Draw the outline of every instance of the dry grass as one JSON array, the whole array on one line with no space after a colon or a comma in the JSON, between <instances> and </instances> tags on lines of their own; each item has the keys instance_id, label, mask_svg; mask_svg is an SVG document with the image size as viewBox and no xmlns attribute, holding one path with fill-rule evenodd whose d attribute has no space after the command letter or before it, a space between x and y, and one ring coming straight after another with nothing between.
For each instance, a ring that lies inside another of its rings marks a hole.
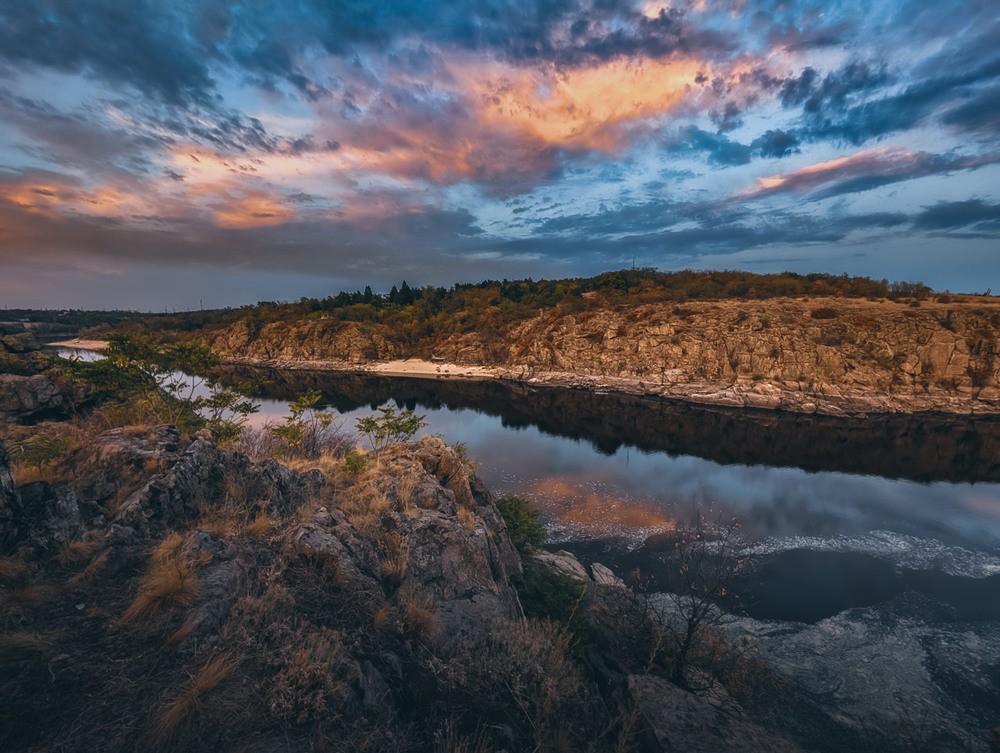
<instances>
[{"instance_id":1,"label":"dry grass","mask_svg":"<svg viewBox=\"0 0 1000 753\"><path fill-rule=\"evenodd\" d=\"M405 595L402 599L403 613L407 628L415 634L425 643L433 643L437 638L440 628L432 597L426 594L411 593Z\"/></svg>"},{"instance_id":2,"label":"dry grass","mask_svg":"<svg viewBox=\"0 0 1000 753\"><path fill-rule=\"evenodd\" d=\"M408 561L408 552L399 533L395 531L378 531L376 538L376 547L378 554L382 576L391 583L398 584L405 578Z\"/></svg>"},{"instance_id":3,"label":"dry grass","mask_svg":"<svg viewBox=\"0 0 1000 753\"><path fill-rule=\"evenodd\" d=\"M391 607L387 604L383 603L376 612L373 618L373 625L376 630L382 630L389 626L392 613Z\"/></svg>"},{"instance_id":4,"label":"dry grass","mask_svg":"<svg viewBox=\"0 0 1000 753\"><path fill-rule=\"evenodd\" d=\"M270 711L277 716L299 724L318 719L330 720L337 717L351 693L350 684L353 674L349 656L343 646L341 633L322 626L299 629L282 644L272 662L277 670L269 686L267 700Z\"/></svg>"},{"instance_id":5,"label":"dry grass","mask_svg":"<svg viewBox=\"0 0 1000 753\"><path fill-rule=\"evenodd\" d=\"M456 512L458 521L468 530L472 531L475 530L477 523L477 516L473 511L465 507L458 507Z\"/></svg>"},{"instance_id":6,"label":"dry grass","mask_svg":"<svg viewBox=\"0 0 1000 753\"><path fill-rule=\"evenodd\" d=\"M139 593L133 602L122 616L121 621L126 624L140 618L148 618L177 608L191 606L201 593L201 585L196 572L196 564L186 560L181 552L182 538L179 534L171 533L161 542L151 556L149 565L140 585Z\"/></svg>"},{"instance_id":7,"label":"dry grass","mask_svg":"<svg viewBox=\"0 0 1000 753\"><path fill-rule=\"evenodd\" d=\"M283 458L281 462L291 470L301 473L318 469L328 478L333 478L341 471L343 463L343 454L331 452L324 452L314 457L295 457Z\"/></svg>"},{"instance_id":8,"label":"dry grass","mask_svg":"<svg viewBox=\"0 0 1000 753\"><path fill-rule=\"evenodd\" d=\"M0 595L0 603L5 607L11 608L13 607L39 604L49 600L55 595L56 591L53 587L46 585L38 584L34 584L11 590Z\"/></svg>"},{"instance_id":9,"label":"dry grass","mask_svg":"<svg viewBox=\"0 0 1000 753\"><path fill-rule=\"evenodd\" d=\"M25 484L43 481L52 484L57 483L60 479L60 475L53 466L46 465L42 467L15 467L12 474L15 485L20 486Z\"/></svg>"},{"instance_id":10,"label":"dry grass","mask_svg":"<svg viewBox=\"0 0 1000 753\"><path fill-rule=\"evenodd\" d=\"M516 728L529 728L539 750L556 752L585 750L600 735L593 697L579 666L571 657L567 633L554 623L531 620L497 627L485 642L468 648L451 659L445 667L443 682L460 693L466 693L478 704L493 711L494 717Z\"/></svg>"},{"instance_id":11,"label":"dry grass","mask_svg":"<svg viewBox=\"0 0 1000 753\"><path fill-rule=\"evenodd\" d=\"M411 499L413 490L418 480L418 476L415 473L409 472L402 475L399 481L398 490L399 501L403 511L409 513L412 509Z\"/></svg>"},{"instance_id":12,"label":"dry grass","mask_svg":"<svg viewBox=\"0 0 1000 753\"><path fill-rule=\"evenodd\" d=\"M152 729L152 738L158 747L164 747L181 727L200 707L204 696L219 685L240 663L227 654L219 654L208 661L190 681L187 688L177 697L165 705L157 716Z\"/></svg>"},{"instance_id":13,"label":"dry grass","mask_svg":"<svg viewBox=\"0 0 1000 753\"><path fill-rule=\"evenodd\" d=\"M481 729L470 737L462 735L453 721L449 720L444 726L444 728L435 735L434 746L434 753L490 753L492 749L488 735Z\"/></svg>"},{"instance_id":14,"label":"dry grass","mask_svg":"<svg viewBox=\"0 0 1000 753\"><path fill-rule=\"evenodd\" d=\"M256 537L264 536L271 532L276 525L267 512L262 512L244 529L246 534Z\"/></svg>"},{"instance_id":15,"label":"dry grass","mask_svg":"<svg viewBox=\"0 0 1000 753\"><path fill-rule=\"evenodd\" d=\"M371 464L365 471L357 475L354 484L342 490L338 498L338 505L355 527L360 529L368 527L378 522L384 513L392 509L391 500L379 484L383 477L379 464Z\"/></svg>"},{"instance_id":16,"label":"dry grass","mask_svg":"<svg viewBox=\"0 0 1000 753\"><path fill-rule=\"evenodd\" d=\"M58 561L63 567L70 568L76 567L90 560L94 552L101 547L102 543L96 536L89 541L74 541L66 542L60 549L56 556Z\"/></svg>"},{"instance_id":17,"label":"dry grass","mask_svg":"<svg viewBox=\"0 0 1000 753\"><path fill-rule=\"evenodd\" d=\"M0 585L12 585L26 575L27 568L22 558L18 556L9 556L0 558Z\"/></svg>"}]
</instances>

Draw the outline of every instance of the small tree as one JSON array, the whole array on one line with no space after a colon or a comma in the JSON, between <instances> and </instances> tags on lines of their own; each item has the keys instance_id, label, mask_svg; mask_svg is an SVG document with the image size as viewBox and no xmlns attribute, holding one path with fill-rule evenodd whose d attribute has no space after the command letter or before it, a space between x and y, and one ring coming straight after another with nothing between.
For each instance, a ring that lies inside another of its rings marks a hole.
<instances>
[{"instance_id":1,"label":"small tree","mask_svg":"<svg viewBox=\"0 0 1000 753\"><path fill-rule=\"evenodd\" d=\"M120 407L125 407L129 416L175 424L190 432L207 427L219 444L227 444L238 437L249 415L259 410L259 405L250 398L252 385L246 384L235 387L224 387L218 379L219 358L210 348L196 341L181 343L162 349L146 337L130 333L114 333L109 336L103 359L89 362L71 360L66 362L70 375L88 384L99 396ZM197 396L196 392L204 385L209 395Z\"/></svg>"},{"instance_id":2,"label":"small tree","mask_svg":"<svg viewBox=\"0 0 1000 753\"><path fill-rule=\"evenodd\" d=\"M380 416L369 416L357 419L356 426L358 431L365 435L371 445L372 449L376 452L389 445L411 439L420 429L427 425L423 420L425 416L416 414L411 408L398 412L395 406L389 405L379 409Z\"/></svg>"},{"instance_id":3,"label":"small tree","mask_svg":"<svg viewBox=\"0 0 1000 753\"><path fill-rule=\"evenodd\" d=\"M328 410L317 408L322 395L318 390L310 389L300 394L289 406L290 415L285 417L285 423L270 428L272 432L283 439L290 447L303 454L315 454L319 448L322 431L331 426L335 415Z\"/></svg>"},{"instance_id":4,"label":"small tree","mask_svg":"<svg viewBox=\"0 0 1000 753\"><path fill-rule=\"evenodd\" d=\"M735 598L732 589L737 579L746 575L751 562L746 553L746 542L741 532L741 526L735 517L710 523L699 512L692 527L679 531L668 560L672 580L667 595L675 610L668 623L665 637L672 652L671 680L682 687L694 689L687 672L693 658L705 649L711 649L712 656L697 656L702 664L719 664L735 659L746 646L734 646L712 634L714 628L718 628L728 619L728 613L718 604L721 600Z\"/></svg>"}]
</instances>

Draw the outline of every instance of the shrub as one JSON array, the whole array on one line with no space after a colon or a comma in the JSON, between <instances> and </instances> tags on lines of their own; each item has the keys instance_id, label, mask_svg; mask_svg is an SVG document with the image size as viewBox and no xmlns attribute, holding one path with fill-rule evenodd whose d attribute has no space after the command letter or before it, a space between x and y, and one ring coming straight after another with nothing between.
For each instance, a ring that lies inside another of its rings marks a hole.
<instances>
[{"instance_id":1,"label":"shrub","mask_svg":"<svg viewBox=\"0 0 1000 753\"><path fill-rule=\"evenodd\" d=\"M367 467L368 460L366 455L359 452L355 449L351 449L345 454L343 468L344 472L354 475L362 473Z\"/></svg>"},{"instance_id":2,"label":"shrub","mask_svg":"<svg viewBox=\"0 0 1000 753\"><path fill-rule=\"evenodd\" d=\"M813 310L810 314L811 317L815 319L832 319L837 317L838 313L835 309L828 307L821 307Z\"/></svg>"},{"instance_id":3,"label":"shrub","mask_svg":"<svg viewBox=\"0 0 1000 753\"><path fill-rule=\"evenodd\" d=\"M588 634L585 599L587 587L584 583L564 574L556 572L535 560L530 560L525 563L522 580L518 589L521 602L526 616L540 620L548 620L560 626L578 640L583 640Z\"/></svg>"},{"instance_id":4,"label":"shrub","mask_svg":"<svg viewBox=\"0 0 1000 753\"><path fill-rule=\"evenodd\" d=\"M71 438L65 434L45 434L39 433L20 441L14 441L9 444L10 454L13 460L19 465L26 468L34 468L41 472L43 466L52 464L61 458L71 443Z\"/></svg>"},{"instance_id":5,"label":"shrub","mask_svg":"<svg viewBox=\"0 0 1000 753\"><path fill-rule=\"evenodd\" d=\"M409 440L423 427L427 425L423 420L425 416L416 414L412 409L407 409L397 413L395 406L389 405L379 409L380 416L369 416L358 419L356 423L357 429L367 437L374 451L378 451L391 444Z\"/></svg>"},{"instance_id":6,"label":"shrub","mask_svg":"<svg viewBox=\"0 0 1000 753\"><path fill-rule=\"evenodd\" d=\"M509 534L513 543L523 558L535 552L544 542L546 535L544 527L538 522L539 512L530 508L530 503L525 498L507 494L497 500L496 505L505 522Z\"/></svg>"}]
</instances>

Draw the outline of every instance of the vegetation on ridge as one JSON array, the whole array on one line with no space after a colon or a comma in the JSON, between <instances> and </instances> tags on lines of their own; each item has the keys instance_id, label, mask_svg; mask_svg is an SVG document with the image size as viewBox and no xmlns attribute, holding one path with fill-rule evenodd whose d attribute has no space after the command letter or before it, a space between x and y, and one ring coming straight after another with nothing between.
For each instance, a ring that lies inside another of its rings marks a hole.
<instances>
[{"instance_id":1,"label":"vegetation on ridge","mask_svg":"<svg viewBox=\"0 0 1000 753\"><path fill-rule=\"evenodd\" d=\"M730 298L764 299L783 296L926 297L931 289L921 284L817 273L804 275L796 273L760 274L738 271L666 272L642 268L603 273L594 277L553 280L485 280L479 283L458 283L449 288L431 286L412 288L404 281L387 294L374 293L369 285L364 291L341 292L322 299L304 298L292 304L264 300L253 306L151 316L114 326L170 336L222 328L241 320L256 328L272 322L318 319L383 324L412 344L428 334L466 333L504 325L538 315L539 311L559 307L568 313L608 306Z\"/></svg>"}]
</instances>

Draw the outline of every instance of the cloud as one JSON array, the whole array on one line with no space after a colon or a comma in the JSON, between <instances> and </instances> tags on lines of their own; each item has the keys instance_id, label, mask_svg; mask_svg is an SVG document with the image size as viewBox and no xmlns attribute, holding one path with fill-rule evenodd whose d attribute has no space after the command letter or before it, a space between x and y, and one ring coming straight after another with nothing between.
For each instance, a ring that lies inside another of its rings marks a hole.
<instances>
[{"instance_id":1,"label":"cloud","mask_svg":"<svg viewBox=\"0 0 1000 753\"><path fill-rule=\"evenodd\" d=\"M710 133L690 125L684 132L684 141L672 146L670 150L674 153L702 153L708 156L709 162L719 165L743 165L750 162L753 148L731 140L724 136Z\"/></svg>"},{"instance_id":2,"label":"cloud","mask_svg":"<svg viewBox=\"0 0 1000 753\"><path fill-rule=\"evenodd\" d=\"M819 199L871 190L877 187L921 177L973 169L1000 162L1000 156L987 154L979 156L939 155L924 152L912 153L898 147L892 147L865 151L813 164L789 173L757 178L755 189L740 195L744 198L759 198L776 194L793 192Z\"/></svg>"},{"instance_id":3,"label":"cloud","mask_svg":"<svg viewBox=\"0 0 1000 753\"><path fill-rule=\"evenodd\" d=\"M187 34L187 19L173 5L145 0L123 3L106 0L102 2L57 2L53 0L5 3L0 8L0 60L19 65L29 64L69 73L82 73L115 83L132 85L143 92L156 95L169 104L184 105L192 102L209 103L215 85L205 62L213 56L213 50Z\"/></svg>"},{"instance_id":4,"label":"cloud","mask_svg":"<svg viewBox=\"0 0 1000 753\"><path fill-rule=\"evenodd\" d=\"M752 142L751 149L759 153L762 158L780 158L788 156L799 151L800 142L795 132L787 132L780 129L775 129L767 131Z\"/></svg>"},{"instance_id":5,"label":"cloud","mask_svg":"<svg viewBox=\"0 0 1000 753\"><path fill-rule=\"evenodd\" d=\"M916 227L926 230L947 230L983 224L990 227L995 233L1000 234L1000 204L990 204L978 199L971 199L966 201L950 202L941 202L925 210L916 216L914 223Z\"/></svg>"}]
</instances>

